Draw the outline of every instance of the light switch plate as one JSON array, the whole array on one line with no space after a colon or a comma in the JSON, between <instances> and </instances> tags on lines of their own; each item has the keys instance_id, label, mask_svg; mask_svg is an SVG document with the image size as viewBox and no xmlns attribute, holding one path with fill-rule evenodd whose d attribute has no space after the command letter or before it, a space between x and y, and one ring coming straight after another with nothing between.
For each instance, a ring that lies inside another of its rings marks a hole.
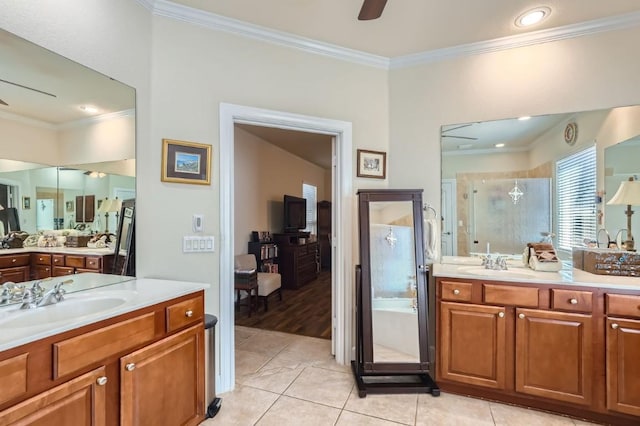
<instances>
[{"instance_id":1,"label":"light switch plate","mask_svg":"<svg viewBox=\"0 0 640 426\"><path fill-rule=\"evenodd\" d=\"M195 214L193 215L192 224L193 232L203 232L204 227L203 226L204 215L202 214Z\"/></svg>"}]
</instances>

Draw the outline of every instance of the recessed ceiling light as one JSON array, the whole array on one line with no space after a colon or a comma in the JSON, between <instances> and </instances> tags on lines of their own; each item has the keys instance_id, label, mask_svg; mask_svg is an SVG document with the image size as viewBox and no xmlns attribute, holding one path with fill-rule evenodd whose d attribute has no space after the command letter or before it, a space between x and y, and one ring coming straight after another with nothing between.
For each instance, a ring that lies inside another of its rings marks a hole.
<instances>
[{"instance_id":1,"label":"recessed ceiling light","mask_svg":"<svg viewBox=\"0 0 640 426\"><path fill-rule=\"evenodd\" d=\"M505 144L503 143L497 143L499 144L495 144L496 149L497 148L501 148L505 146Z\"/></svg>"},{"instance_id":2,"label":"recessed ceiling light","mask_svg":"<svg viewBox=\"0 0 640 426\"><path fill-rule=\"evenodd\" d=\"M531 116L521 116L523 117L519 117L518 120L521 121L525 121L531 119Z\"/></svg>"},{"instance_id":3,"label":"recessed ceiling light","mask_svg":"<svg viewBox=\"0 0 640 426\"><path fill-rule=\"evenodd\" d=\"M518 16L515 21L515 25L519 27L528 27L537 24L548 17L552 10L548 7L544 6L542 7L538 7L527 11Z\"/></svg>"},{"instance_id":4,"label":"recessed ceiling light","mask_svg":"<svg viewBox=\"0 0 640 426\"><path fill-rule=\"evenodd\" d=\"M95 107L90 105L84 105L79 107L81 108L79 109L83 110L83 111L91 114L99 112L97 111L99 110Z\"/></svg>"}]
</instances>

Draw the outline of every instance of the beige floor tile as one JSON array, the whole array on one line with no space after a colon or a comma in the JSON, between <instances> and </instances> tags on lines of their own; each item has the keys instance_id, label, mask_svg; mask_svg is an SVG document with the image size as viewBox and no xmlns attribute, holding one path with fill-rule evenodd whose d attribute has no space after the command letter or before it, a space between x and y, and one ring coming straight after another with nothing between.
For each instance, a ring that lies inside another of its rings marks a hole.
<instances>
[{"instance_id":1,"label":"beige floor tile","mask_svg":"<svg viewBox=\"0 0 640 426\"><path fill-rule=\"evenodd\" d=\"M368 395L364 398L360 398L356 389L354 388L345 406L345 410L354 412L404 424L414 425L416 416L417 398L417 394L388 394L382 395L376 394L372 395Z\"/></svg>"},{"instance_id":2,"label":"beige floor tile","mask_svg":"<svg viewBox=\"0 0 640 426\"><path fill-rule=\"evenodd\" d=\"M416 420L416 426L428 425L449 426L447 425L466 426L485 426L494 425L490 404L489 402L477 399L444 393L437 397L434 397L429 394L420 394L418 397L418 404Z\"/></svg>"},{"instance_id":3,"label":"beige floor tile","mask_svg":"<svg viewBox=\"0 0 640 426\"><path fill-rule=\"evenodd\" d=\"M308 425L319 426L334 426L340 413L339 409L326 406L285 396L281 396L272 407L256 424L259 426L285 426L289 425L294 426Z\"/></svg>"},{"instance_id":4,"label":"beige floor tile","mask_svg":"<svg viewBox=\"0 0 640 426\"><path fill-rule=\"evenodd\" d=\"M530 409L512 406L491 402L490 405L494 421L496 426L511 426L516 425L539 426L574 426L575 424L572 419L543 412Z\"/></svg>"},{"instance_id":5,"label":"beige floor tile","mask_svg":"<svg viewBox=\"0 0 640 426\"><path fill-rule=\"evenodd\" d=\"M234 335L235 343L236 347L250 337L258 333L259 331L258 329L246 327L238 326L234 326Z\"/></svg>"},{"instance_id":6,"label":"beige floor tile","mask_svg":"<svg viewBox=\"0 0 640 426\"><path fill-rule=\"evenodd\" d=\"M235 353L236 381L239 377L248 376L256 373L272 358L269 356L241 350L236 350Z\"/></svg>"},{"instance_id":7,"label":"beige floor tile","mask_svg":"<svg viewBox=\"0 0 640 426\"><path fill-rule=\"evenodd\" d=\"M227 426L231 425L244 426L254 425L275 402L280 395L249 387L237 386L234 391L218 395L222 400L222 405L219 412L214 418L206 420L200 424L203 426L211 426L220 425Z\"/></svg>"},{"instance_id":8,"label":"beige floor tile","mask_svg":"<svg viewBox=\"0 0 640 426\"><path fill-rule=\"evenodd\" d=\"M306 367L291 385L287 389L283 394L293 397L338 408L343 408L354 385L353 377L349 374L313 367Z\"/></svg>"},{"instance_id":9,"label":"beige floor tile","mask_svg":"<svg viewBox=\"0 0 640 426\"><path fill-rule=\"evenodd\" d=\"M266 331L262 331L248 337L241 343L236 345L236 349L260 354L267 355L271 357L285 349L296 337L282 333L278 333Z\"/></svg>"},{"instance_id":10,"label":"beige floor tile","mask_svg":"<svg viewBox=\"0 0 640 426\"><path fill-rule=\"evenodd\" d=\"M403 423L398 423L373 417L347 411L342 411L338 420L335 426L391 426L400 425Z\"/></svg>"},{"instance_id":11,"label":"beige floor tile","mask_svg":"<svg viewBox=\"0 0 640 426\"><path fill-rule=\"evenodd\" d=\"M326 356L331 354L331 340L301 336L296 337L286 349L289 352L300 354L312 359L323 360Z\"/></svg>"},{"instance_id":12,"label":"beige floor tile","mask_svg":"<svg viewBox=\"0 0 640 426\"><path fill-rule=\"evenodd\" d=\"M258 388L260 389L282 394L287 388L300 374L303 370L303 368L292 369L281 367L282 368L269 369L263 368L255 374L238 378L237 380L244 385Z\"/></svg>"},{"instance_id":13,"label":"beige floor tile","mask_svg":"<svg viewBox=\"0 0 640 426\"><path fill-rule=\"evenodd\" d=\"M325 366L335 362L334 358L329 351L324 352L314 351L311 355L308 350L306 354L305 351L291 349L291 345L290 345L270 360L266 367L269 368L273 368L284 367L293 369L296 368L301 368L309 366Z\"/></svg>"}]
</instances>

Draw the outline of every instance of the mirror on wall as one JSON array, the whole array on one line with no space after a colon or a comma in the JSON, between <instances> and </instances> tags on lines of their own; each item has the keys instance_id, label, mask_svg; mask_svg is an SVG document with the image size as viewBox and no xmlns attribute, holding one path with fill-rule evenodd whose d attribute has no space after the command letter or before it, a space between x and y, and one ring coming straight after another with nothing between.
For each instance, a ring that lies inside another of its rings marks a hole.
<instances>
[{"instance_id":1,"label":"mirror on wall","mask_svg":"<svg viewBox=\"0 0 640 426\"><path fill-rule=\"evenodd\" d=\"M604 227L603 217L607 218L607 227L616 231L621 226L608 223L613 208L597 197L599 192L613 195L616 191L603 178L603 153L619 145L621 150L626 150L624 141L640 134L640 106L630 106L591 111L445 125L441 127L442 203L442 255L467 256L488 251L519 255L527 242L543 240L547 234L557 235L556 161L596 145L597 157L597 180L590 211L599 228ZM625 216L619 212L620 220L625 221ZM611 173L611 166L604 166Z\"/></svg>"},{"instance_id":2,"label":"mirror on wall","mask_svg":"<svg viewBox=\"0 0 640 426\"><path fill-rule=\"evenodd\" d=\"M637 159L640 159L640 136L637 136L606 148L604 160L605 199L606 212L604 218L604 228L607 232L608 236L601 237L615 243L617 247L621 247L626 238L627 217L625 213L627 206L619 205L607 205L606 202L613 197L621 183L632 177L636 180L640 180L640 164ZM640 230L640 214L636 213L631 216L632 226L632 230L636 230L634 234ZM634 210L638 211L638 206Z\"/></svg>"},{"instance_id":3,"label":"mirror on wall","mask_svg":"<svg viewBox=\"0 0 640 426\"><path fill-rule=\"evenodd\" d=\"M135 199L136 192L135 161L136 138L135 89L6 31L0 29L0 54L4 60L0 80L0 132L4 141L0 146L0 204L5 208L15 210L19 229L34 234L40 230L80 228L88 232L117 232L119 212L107 212L102 202L116 198L120 200Z\"/></svg>"}]
</instances>

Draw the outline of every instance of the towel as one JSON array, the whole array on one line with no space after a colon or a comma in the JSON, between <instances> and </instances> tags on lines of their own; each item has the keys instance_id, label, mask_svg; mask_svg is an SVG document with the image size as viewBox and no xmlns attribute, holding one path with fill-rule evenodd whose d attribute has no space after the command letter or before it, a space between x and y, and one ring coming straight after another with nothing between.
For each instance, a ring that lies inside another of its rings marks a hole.
<instances>
[{"instance_id":1,"label":"towel","mask_svg":"<svg viewBox=\"0 0 640 426\"><path fill-rule=\"evenodd\" d=\"M439 242L439 236L438 223L437 219L433 218L425 219L425 257L427 261L437 261L439 256L439 252L438 248Z\"/></svg>"}]
</instances>

